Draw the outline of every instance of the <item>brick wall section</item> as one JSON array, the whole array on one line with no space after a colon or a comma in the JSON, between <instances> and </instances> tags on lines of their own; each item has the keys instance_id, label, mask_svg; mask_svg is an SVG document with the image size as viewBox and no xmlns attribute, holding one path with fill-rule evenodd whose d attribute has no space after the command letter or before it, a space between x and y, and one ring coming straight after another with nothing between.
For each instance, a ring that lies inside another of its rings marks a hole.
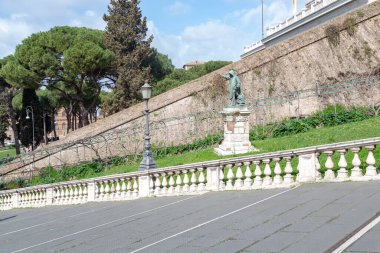
<instances>
[{"instance_id":1,"label":"brick wall section","mask_svg":"<svg viewBox=\"0 0 380 253\"><path fill-rule=\"evenodd\" d=\"M151 117L152 122L180 115L185 116L200 112L213 110L219 111L228 103L227 90L228 82L221 82L217 74L226 74L230 68L234 68L239 74L248 104L252 104L253 99L275 96L291 91L315 87L316 84L333 83L365 75L369 75L372 70L379 69L380 63L380 3L377 1L359 10L364 16L358 15L356 11L333 20L327 24L320 26L301 35L278 44L193 81L151 99L149 106L152 112ZM66 138L50 146L73 142L81 139L90 138L114 129L122 129L134 124L141 124L140 136L143 131L143 123L142 118L143 104L140 103L88 126L68 134ZM153 137L154 141L176 144L180 141L200 138L207 133L220 131L222 125L220 120L192 122L179 128L174 126L166 129L171 134L159 133ZM348 104L369 104L368 96L372 96L372 101L380 102L379 89L368 92L364 91L324 98L316 97L301 101L301 114L306 115L321 108L325 104L338 102ZM275 121L286 117L295 115L295 105L278 105L254 111L251 115L250 120L253 124L257 122L258 116L266 115L266 121ZM341 27L347 18L354 18L357 23L357 30L354 36L350 36L343 28L340 33L340 44L336 46L330 45L325 35L325 30L328 25L337 25ZM94 155L89 151L85 154L75 154L71 151L62 150L59 155L65 163L76 162L78 156L83 160L93 159ZM58 153L36 163L36 167L42 167L58 159ZM15 170L26 171L28 166L21 168L14 166L2 169L2 173ZM201 128L194 133L194 127ZM183 138L186 134L190 138ZM118 150L121 155L123 150Z\"/></svg>"}]
</instances>

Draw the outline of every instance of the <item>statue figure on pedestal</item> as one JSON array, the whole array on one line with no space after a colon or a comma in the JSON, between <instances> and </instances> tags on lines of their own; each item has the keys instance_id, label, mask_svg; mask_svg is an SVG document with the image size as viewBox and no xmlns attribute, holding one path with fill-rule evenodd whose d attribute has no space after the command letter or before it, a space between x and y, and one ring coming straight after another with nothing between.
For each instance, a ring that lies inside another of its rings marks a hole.
<instances>
[{"instance_id":1,"label":"statue figure on pedestal","mask_svg":"<svg viewBox=\"0 0 380 253\"><path fill-rule=\"evenodd\" d=\"M236 72L232 69L231 68L228 75L219 75L222 77L227 80L229 80L229 89L230 97L229 95L230 101L230 107L242 107L246 105L244 96L243 95L241 91L241 82Z\"/></svg>"}]
</instances>

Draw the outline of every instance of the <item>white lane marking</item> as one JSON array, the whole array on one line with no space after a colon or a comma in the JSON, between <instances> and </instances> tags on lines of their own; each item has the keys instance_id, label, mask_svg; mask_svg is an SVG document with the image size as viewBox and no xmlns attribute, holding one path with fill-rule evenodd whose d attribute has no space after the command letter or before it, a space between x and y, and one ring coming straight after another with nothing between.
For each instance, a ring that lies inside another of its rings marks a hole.
<instances>
[{"instance_id":1,"label":"white lane marking","mask_svg":"<svg viewBox=\"0 0 380 253\"><path fill-rule=\"evenodd\" d=\"M333 253L340 253L344 251L346 249L352 244L365 234L374 227L380 222L380 216L374 220L351 237L344 243L339 247L332 252Z\"/></svg>"},{"instance_id":2,"label":"white lane marking","mask_svg":"<svg viewBox=\"0 0 380 253\"><path fill-rule=\"evenodd\" d=\"M62 239L75 235L83 233L101 227L130 218L143 214L150 212L167 207L193 198L198 197L198 194L197 196L193 196L188 198L177 201L164 205L151 209L138 213L128 216L121 218L108 222L92 227L82 230L63 236L59 237L40 243L21 249L11 252L12 253L20 252L43 245Z\"/></svg>"},{"instance_id":3,"label":"white lane marking","mask_svg":"<svg viewBox=\"0 0 380 253\"><path fill-rule=\"evenodd\" d=\"M42 223L31 226L16 230L1 234L0 233L0 237L12 234L23 231L34 228L48 224L61 220L65 220L65 219L74 217L82 215L96 212L110 207L103 207L101 208L97 208L99 209L89 211L76 214L69 216L56 219L52 220L51 220L47 222Z\"/></svg>"},{"instance_id":4,"label":"white lane marking","mask_svg":"<svg viewBox=\"0 0 380 253\"><path fill-rule=\"evenodd\" d=\"M293 190L299 187L300 186L296 186L296 187L276 194L261 200L248 205L223 215L210 220L180 232L162 239L138 249L135 250L129 253L134 253L138 252L155 245L165 241L183 234L211 223L224 218L231 215L251 207L278 196Z\"/></svg>"}]
</instances>

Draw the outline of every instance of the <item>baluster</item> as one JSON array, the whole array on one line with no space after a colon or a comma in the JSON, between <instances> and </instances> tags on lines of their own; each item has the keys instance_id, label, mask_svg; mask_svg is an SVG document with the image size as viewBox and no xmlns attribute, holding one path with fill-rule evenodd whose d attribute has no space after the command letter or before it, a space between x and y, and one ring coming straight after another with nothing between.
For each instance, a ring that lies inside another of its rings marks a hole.
<instances>
[{"instance_id":1,"label":"baluster","mask_svg":"<svg viewBox=\"0 0 380 253\"><path fill-rule=\"evenodd\" d=\"M121 179L119 178L117 179L116 180L116 190L115 188L116 192L116 198L119 199L120 199L121 195L121 187L120 183Z\"/></svg>"},{"instance_id":2,"label":"baluster","mask_svg":"<svg viewBox=\"0 0 380 253\"><path fill-rule=\"evenodd\" d=\"M262 172L260 166L261 161L254 161L253 163L255 164L255 168L254 175L255 175L254 182L254 187L260 187L262 185L262 181L263 181L261 176L262 174Z\"/></svg>"},{"instance_id":3,"label":"baluster","mask_svg":"<svg viewBox=\"0 0 380 253\"><path fill-rule=\"evenodd\" d=\"M45 207L46 205L46 189L43 189L42 192L42 203Z\"/></svg>"},{"instance_id":4,"label":"baluster","mask_svg":"<svg viewBox=\"0 0 380 253\"><path fill-rule=\"evenodd\" d=\"M353 168L351 172L351 179L357 179L362 177L362 171L359 166L361 165L361 162L358 154L360 150L360 148L353 148L350 150L354 153L354 157L352 161Z\"/></svg>"},{"instance_id":5,"label":"baluster","mask_svg":"<svg viewBox=\"0 0 380 253\"><path fill-rule=\"evenodd\" d=\"M168 192L169 194L173 194L174 192L174 184L175 184L173 176L174 173L172 172L168 172L169 180L169 187Z\"/></svg>"},{"instance_id":6,"label":"baluster","mask_svg":"<svg viewBox=\"0 0 380 253\"><path fill-rule=\"evenodd\" d=\"M74 190L74 201L76 204L79 200L79 190L78 188L80 187L79 184L75 184L74 186L73 184Z\"/></svg>"},{"instance_id":7,"label":"baluster","mask_svg":"<svg viewBox=\"0 0 380 253\"><path fill-rule=\"evenodd\" d=\"M135 177L133 177L133 193L134 197L138 197L138 179L135 175Z\"/></svg>"},{"instance_id":8,"label":"baluster","mask_svg":"<svg viewBox=\"0 0 380 253\"><path fill-rule=\"evenodd\" d=\"M182 188L183 193L184 192L188 192L189 190L189 184L190 180L189 182L188 170L183 170L182 172L184 176L183 180L183 184L184 184Z\"/></svg>"},{"instance_id":9,"label":"baluster","mask_svg":"<svg viewBox=\"0 0 380 253\"><path fill-rule=\"evenodd\" d=\"M155 179L155 186L154 193L155 195L159 195L161 190L161 187L160 174L156 173L155 175L154 173Z\"/></svg>"},{"instance_id":10,"label":"baluster","mask_svg":"<svg viewBox=\"0 0 380 253\"><path fill-rule=\"evenodd\" d=\"M105 191L104 182L102 181L99 182L100 186L100 200L103 200L105 197Z\"/></svg>"},{"instance_id":11,"label":"baluster","mask_svg":"<svg viewBox=\"0 0 380 253\"><path fill-rule=\"evenodd\" d=\"M26 197L25 195L25 197L26 205L30 206L31 204L31 197L30 192L25 192Z\"/></svg>"},{"instance_id":12,"label":"baluster","mask_svg":"<svg viewBox=\"0 0 380 253\"><path fill-rule=\"evenodd\" d=\"M366 168L366 173L365 175L369 177L377 176L377 174L376 167L374 166L376 162L373 153L374 148L375 150L375 146L367 146L365 147L368 151L368 156L366 160L366 162L368 166Z\"/></svg>"},{"instance_id":13,"label":"baluster","mask_svg":"<svg viewBox=\"0 0 380 253\"><path fill-rule=\"evenodd\" d=\"M204 168L198 168L199 174L198 182L199 181L198 187L198 191L200 192L204 191L205 187L205 178L203 170L204 172Z\"/></svg>"},{"instance_id":14,"label":"baluster","mask_svg":"<svg viewBox=\"0 0 380 253\"><path fill-rule=\"evenodd\" d=\"M57 204L59 201L59 187L55 187L54 190L53 204Z\"/></svg>"},{"instance_id":15,"label":"baluster","mask_svg":"<svg viewBox=\"0 0 380 253\"><path fill-rule=\"evenodd\" d=\"M24 196L23 192L19 192L19 206L22 207L23 207L24 203L23 202L23 194ZM0 197L0 206L1 204L1 195Z\"/></svg>"},{"instance_id":16,"label":"baluster","mask_svg":"<svg viewBox=\"0 0 380 253\"><path fill-rule=\"evenodd\" d=\"M270 159L264 159L263 162L265 163L264 174L265 176L263 180L263 186L267 186L272 184L272 176L271 178L272 172L270 166Z\"/></svg>"},{"instance_id":17,"label":"baluster","mask_svg":"<svg viewBox=\"0 0 380 253\"><path fill-rule=\"evenodd\" d=\"M122 198L126 197L127 193L127 186L125 180L125 178L121 178L121 193L122 197L121 195Z\"/></svg>"},{"instance_id":18,"label":"baluster","mask_svg":"<svg viewBox=\"0 0 380 253\"><path fill-rule=\"evenodd\" d=\"M335 175L333 170L334 166L334 163L332 159L333 151L327 151L323 152L327 155L327 159L325 165L325 166L327 170L325 172L324 180L331 180L335 179Z\"/></svg>"},{"instance_id":19,"label":"baluster","mask_svg":"<svg viewBox=\"0 0 380 253\"><path fill-rule=\"evenodd\" d=\"M35 205L36 200L35 193L34 191L30 191L31 195L31 199L30 206L34 207Z\"/></svg>"},{"instance_id":20,"label":"baluster","mask_svg":"<svg viewBox=\"0 0 380 253\"><path fill-rule=\"evenodd\" d=\"M66 185L62 186L62 192L63 190L62 195L63 199L62 197L62 202L63 204L67 204L68 202L68 197L69 193Z\"/></svg>"},{"instance_id":21,"label":"baluster","mask_svg":"<svg viewBox=\"0 0 380 253\"><path fill-rule=\"evenodd\" d=\"M24 206L24 192L20 192L19 195L20 196L19 201L19 206L22 207ZM1 195L0 197L0 206L1 204Z\"/></svg>"},{"instance_id":22,"label":"baluster","mask_svg":"<svg viewBox=\"0 0 380 253\"><path fill-rule=\"evenodd\" d=\"M154 175L149 175L149 195L152 196L153 196L154 192Z\"/></svg>"},{"instance_id":23,"label":"baluster","mask_svg":"<svg viewBox=\"0 0 380 253\"><path fill-rule=\"evenodd\" d=\"M293 183L294 183L293 177L292 175L293 169L291 163L291 157L284 157L284 158L286 161L286 165L284 170L285 174L284 179L284 184L289 185Z\"/></svg>"},{"instance_id":24,"label":"baluster","mask_svg":"<svg viewBox=\"0 0 380 253\"><path fill-rule=\"evenodd\" d=\"M237 162L236 167L237 165L236 178L234 186L235 189L241 189L243 185L243 181L242 180L243 176L242 169L241 170L242 163L238 163Z\"/></svg>"},{"instance_id":25,"label":"baluster","mask_svg":"<svg viewBox=\"0 0 380 253\"><path fill-rule=\"evenodd\" d=\"M78 186L78 194L79 198L78 199L80 203L84 202L84 198L83 191L84 184L83 183L79 183Z\"/></svg>"},{"instance_id":26,"label":"baluster","mask_svg":"<svg viewBox=\"0 0 380 253\"><path fill-rule=\"evenodd\" d=\"M29 191L28 194L29 198L28 203L29 201L29 206L33 206L33 191Z\"/></svg>"},{"instance_id":27,"label":"baluster","mask_svg":"<svg viewBox=\"0 0 380 253\"><path fill-rule=\"evenodd\" d=\"M40 205L44 205L45 203L45 198L46 194L45 196L45 191L46 190L42 189L40 191Z\"/></svg>"},{"instance_id":28,"label":"baluster","mask_svg":"<svg viewBox=\"0 0 380 253\"><path fill-rule=\"evenodd\" d=\"M233 188L233 183L234 175L233 171L232 167L233 169L233 164L228 164L227 167L228 168L227 177L228 181L227 179L226 189L228 190L232 190Z\"/></svg>"},{"instance_id":29,"label":"baluster","mask_svg":"<svg viewBox=\"0 0 380 253\"><path fill-rule=\"evenodd\" d=\"M222 165L220 165L219 170L219 188L222 190L224 190L226 186L225 182L224 181L225 177L224 172L224 166Z\"/></svg>"},{"instance_id":30,"label":"baluster","mask_svg":"<svg viewBox=\"0 0 380 253\"><path fill-rule=\"evenodd\" d=\"M32 191L34 192L34 206L38 206L38 199L39 201L38 195L38 191L36 190Z\"/></svg>"},{"instance_id":31,"label":"baluster","mask_svg":"<svg viewBox=\"0 0 380 253\"><path fill-rule=\"evenodd\" d=\"M177 193L181 193L182 191L182 184L181 171L177 171L175 172L176 174L176 185L175 192Z\"/></svg>"},{"instance_id":32,"label":"baluster","mask_svg":"<svg viewBox=\"0 0 380 253\"><path fill-rule=\"evenodd\" d=\"M192 192L196 191L197 187L196 182L196 169L190 169L191 174L192 173L191 177L191 181L190 190Z\"/></svg>"},{"instance_id":33,"label":"baluster","mask_svg":"<svg viewBox=\"0 0 380 253\"><path fill-rule=\"evenodd\" d=\"M167 194L168 190L167 186L168 186L167 178L166 177L166 173L163 173L161 174L162 178L162 188L161 190L162 194Z\"/></svg>"},{"instance_id":34,"label":"baluster","mask_svg":"<svg viewBox=\"0 0 380 253\"><path fill-rule=\"evenodd\" d=\"M338 175L337 177L338 179L343 181L348 179L348 172L346 168L347 168L347 163L345 157L345 155L347 151L344 149L340 150L338 150L338 151L340 155L340 159L338 165L340 169L338 171Z\"/></svg>"},{"instance_id":35,"label":"baluster","mask_svg":"<svg viewBox=\"0 0 380 253\"><path fill-rule=\"evenodd\" d=\"M29 193L28 192L24 192L24 205L29 205Z\"/></svg>"},{"instance_id":36,"label":"baluster","mask_svg":"<svg viewBox=\"0 0 380 253\"><path fill-rule=\"evenodd\" d=\"M58 189L58 196L57 194L58 201L56 201L60 204L63 204L64 200L63 202L64 196L64 188L61 186L59 186Z\"/></svg>"},{"instance_id":37,"label":"baluster","mask_svg":"<svg viewBox=\"0 0 380 253\"><path fill-rule=\"evenodd\" d=\"M38 194L38 190L34 190L33 193L34 191L34 206L38 206L39 197Z\"/></svg>"},{"instance_id":38,"label":"baluster","mask_svg":"<svg viewBox=\"0 0 380 253\"><path fill-rule=\"evenodd\" d=\"M317 181L321 181L322 180L321 167L320 160L319 162L320 153L316 152L318 153L315 153L315 157L316 171L316 179Z\"/></svg>"},{"instance_id":39,"label":"baluster","mask_svg":"<svg viewBox=\"0 0 380 253\"><path fill-rule=\"evenodd\" d=\"M111 187L110 189L110 193L111 199L114 199L116 196L115 181L116 180L110 180Z\"/></svg>"},{"instance_id":40,"label":"baluster","mask_svg":"<svg viewBox=\"0 0 380 253\"><path fill-rule=\"evenodd\" d=\"M110 181L106 180L104 181L105 185L105 189L104 187L105 192L105 196L106 200L112 199L111 198L109 182Z\"/></svg>"},{"instance_id":41,"label":"baluster","mask_svg":"<svg viewBox=\"0 0 380 253\"><path fill-rule=\"evenodd\" d=\"M127 187L127 195L129 198L132 197L133 193L132 192L132 184L131 180L133 179L129 178L126 180L128 180Z\"/></svg>"},{"instance_id":42,"label":"baluster","mask_svg":"<svg viewBox=\"0 0 380 253\"><path fill-rule=\"evenodd\" d=\"M252 174L250 167L250 162L244 162L244 163L246 167L245 173L244 174L245 178L244 183L244 188L246 189L250 189L252 184L252 178L251 180Z\"/></svg>"},{"instance_id":43,"label":"baluster","mask_svg":"<svg viewBox=\"0 0 380 253\"><path fill-rule=\"evenodd\" d=\"M83 201L86 202L87 202L88 196L88 184L86 183L84 183L82 184L83 188ZM96 186L95 187L96 189Z\"/></svg>"},{"instance_id":44,"label":"baluster","mask_svg":"<svg viewBox=\"0 0 380 253\"><path fill-rule=\"evenodd\" d=\"M282 171L280 165L280 163L279 163L281 159L279 158L275 158L273 159L275 162L275 166L274 171L275 175L273 180L273 184L278 186L278 185L282 184L283 180L281 175Z\"/></svg>"},{"instance_id":45,"label":"baluster","mask_svg":"<svg viewBox=\"0 0 380 253\"><path fill-rule=\"evenodd\" d=\"M70 193L69 192L70 196L68 197L70 197L69 202L70 200L70 204L74 203L74 191L75 185L69 185Z\"/></svg>"}]
</instances>

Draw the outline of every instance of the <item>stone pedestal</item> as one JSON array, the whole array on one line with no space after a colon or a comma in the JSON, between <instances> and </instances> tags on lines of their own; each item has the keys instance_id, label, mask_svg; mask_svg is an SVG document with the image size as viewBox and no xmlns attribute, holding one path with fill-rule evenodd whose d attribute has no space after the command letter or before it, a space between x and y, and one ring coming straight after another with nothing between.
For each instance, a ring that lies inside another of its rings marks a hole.
<instances>
[{"instance_id":1,"label":"stone pedestal","mask_svg":"<svg viewBox=\"0 0 380 253\"><path fill-rule=\"evenodd\" d=\"M251 112L246 108L224 108L221 113L223 117L224 121L224 138L222 144L218 147L213 150L219 155L223 155L242 154L250 152L255 151L255 149L251 144L249 140L249 122L248 118Z\"/></svg>"}]
</instances>

